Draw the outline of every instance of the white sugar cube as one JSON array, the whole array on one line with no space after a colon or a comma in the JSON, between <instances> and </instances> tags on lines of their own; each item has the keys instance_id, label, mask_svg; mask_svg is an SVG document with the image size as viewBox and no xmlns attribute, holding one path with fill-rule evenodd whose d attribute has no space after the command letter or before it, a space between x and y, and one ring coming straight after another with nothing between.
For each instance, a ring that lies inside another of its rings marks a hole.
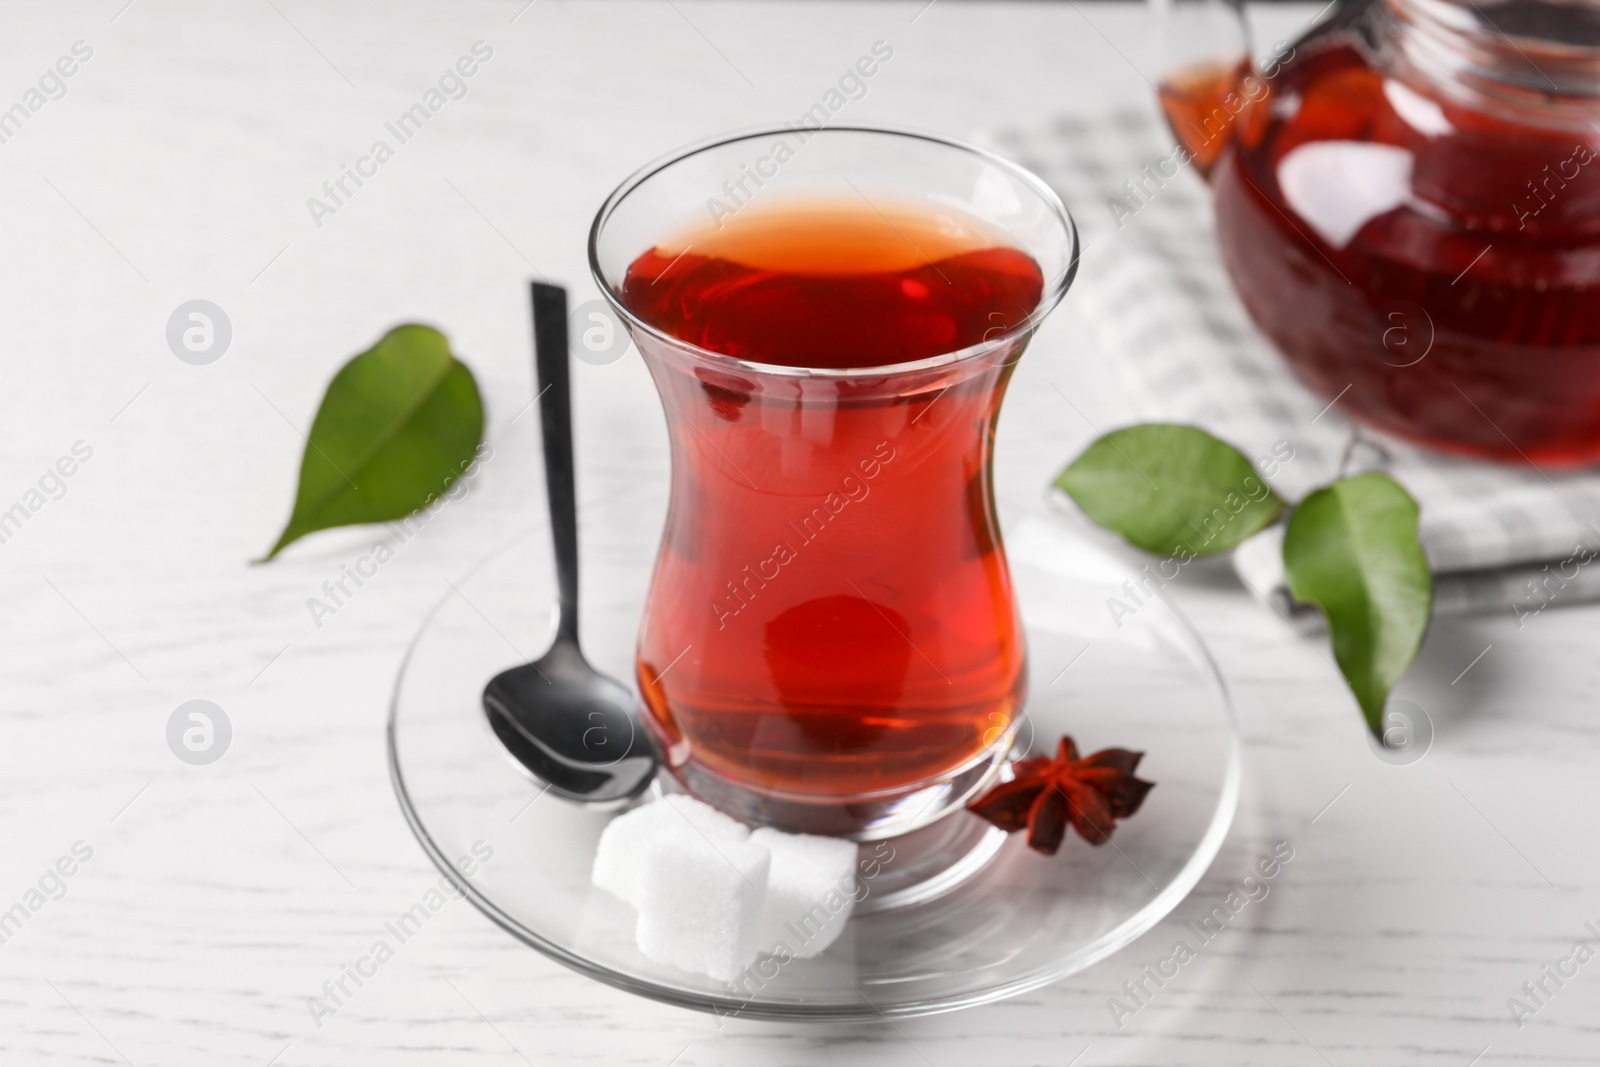
<instances>
[{"instance_id":1,"label":"white sugar cube","mask_svg":"<svg viewBox=\"0 0 1600 1067\"><path fill-rule=\"evenodd\" d=\"M592 882L638 909L635 933L638 948L649 959L730 983L764 951L799 958L814 958L841 936L860 890L856 871L857 847L849 841L762 829L755 832L704 803L682 795L672 795L614 818L598 839Z\"/></svg>"},{"instance_id":2,"label":"white sugar cube","mask_svg":"<svg viewBox=\"0 0 1600 1067\"><path fill-rule=\"evenodd\" d=\"M664 824L645 848L636 935L638 948L648 959L730 982L756 958L757 940L770 857L767 849L747 839L707 834L679 819L677 825Z\"/></svg>"},{"instance_id":3,"label":"white sugar cube","mask_svg":"<svg viewBox=\"0 0 1600 1067\"><path fill-rule=\"evenodd\" d=\"M635 908L639 908L644 881L644 862L647 846L660 834L671 829L693 827L714 840L744 841L750 834L746 827L708 805L686 795L673 794L620 815L605 827L598 842L592 872L592 882Z\"/></svg>"},{"instance_id":4,"label":"white sugar cube","mask_svg":"<svg viewBox=\"0 0 1600 1067\"><path fill-rule=\"evenodd\" d=\"M680 821L686 822L715 839L727 838L741 841L749 838L751 832L748 827L710 805L685 794L669 794L657 803L682 816Z\"/></svg>"},{"instance_id":5,"label":"white sugar cube","mask_svg":"<svg viewBox=\"0 0 1600 1067\"><path fill-rule=\"evenodd\" d=\"M819 954L837 939L851 915L859 891L856 877L857 845L837 838L789 834L762 827L751 834L751 843L767 848L771 856L766 895L757 942L762 952L771 952L780 941L795 958L810 958Z\"/></svg>"}]
</instances>

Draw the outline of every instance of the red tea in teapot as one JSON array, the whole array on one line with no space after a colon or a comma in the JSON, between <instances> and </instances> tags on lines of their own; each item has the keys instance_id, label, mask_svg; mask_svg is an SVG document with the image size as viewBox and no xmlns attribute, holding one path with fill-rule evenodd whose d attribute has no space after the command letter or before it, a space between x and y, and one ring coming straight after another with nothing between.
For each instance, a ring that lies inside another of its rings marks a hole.
<instances>
[{"instance_id":1,"label":"red tea in teapot","mask_svg":"<svg viewBox=\"0 0 1600 1067\"><path fill-rule=\"evenodd\" d=\"M1249 313L1301 376L1324 397L1380 428L1450 450L1523 462L1577 465L1600 458L1600 138L1600 111L1591 98L1539 83L1541 69L1563 82L1579 76L1538 52L1538 37L1518 37L1503 3L1492 8L1511 38L1484 33L1484 46L1505 54L1446 74L1427 65L1442 46L1432 7L1412 0L1365 4L1311 34L1265 83L1271 94L1230 117L1229 135L1212 176L1222 258ZM1194 116L1167 104L1174 130L1187 141L1195 136ZM1193 102L1204 71L1172 83ZM1560 32L1577 41L1594 35L1594 27L1566 25ZM1551 19L1579 17L1558 11L1526 32L1553 33Z\"/></svg>"}]
</instances>

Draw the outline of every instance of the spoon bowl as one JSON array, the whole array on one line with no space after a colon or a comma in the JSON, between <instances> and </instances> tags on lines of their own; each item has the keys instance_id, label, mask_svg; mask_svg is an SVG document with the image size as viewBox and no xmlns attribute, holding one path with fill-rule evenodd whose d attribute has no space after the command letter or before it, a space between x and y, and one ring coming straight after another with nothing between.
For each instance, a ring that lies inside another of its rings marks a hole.
<instances>
[{"instance_id":1,"label":"spoon bowl","mask_svg":"<svg viewBox=\"0 0 1600 1067\"><path fill-rule=\"evenodd\" d=\"M619 802L640 793L656 770L656 756L632 709L632 695L622 686L589 665L575 645L559 640L541 660L501 672L484 688L483 703L490 724L515 761L552 792L567 799L593 803Z\"/></svg>"}]
</instances>

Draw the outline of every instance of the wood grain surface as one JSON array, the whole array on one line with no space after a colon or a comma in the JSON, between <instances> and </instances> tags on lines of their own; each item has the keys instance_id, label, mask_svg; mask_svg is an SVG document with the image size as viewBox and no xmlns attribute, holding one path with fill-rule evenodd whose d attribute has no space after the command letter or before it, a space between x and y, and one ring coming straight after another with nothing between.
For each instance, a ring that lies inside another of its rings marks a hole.
<instances>
[{"instance_id":1,"label":"wood grain surface","mask_svg":"<svg viewBox=\"0 0 1600 1067\"><path fill-rule=\"evenodd\" d=\"M1212 644L1239 705L1247 752L1244 804L1221 858L1172 918L1120 954L1056 986L997 1005L892 1025L781 1025L719 1020L639 1000L575 975L508 938L464 902L449 904L326 1019L306 1005L436 880L390 794L381 729L398 661L423 612L476 557L543 517L523 285L541 275L595 299L583 256L589 219L605 194L639 163L711 133L799 116L878 39L895 51L847 116L966 135L1011 121L1151 99L1149 34L1140 5L536 0L314 4L306 0L9 3L0 44L0 105L29 111L0 146L5 245L0 280L6 347L0 402L0 508L27 512L0 544L0 911L23 905L0 945L0 1060L7 1064L283 1065L506 1063L677 1065L1230 1065L1584 1063L1600 1061L1600 961L1555 984L1543 976L1600 922L1595 607L1438 624L1404 693L1427 711L1437 733L1428 754L1407 767L1375 759L1322 638L1301 638L1217 569L1191 568L1174 593ZM495 451L463 498L443 508L329 616L314 619L307 603L390 533L382 529L317 534L269 566L252 566L286 518L305 431L327 377L396 321L443 327L484 387ZM645 580L665 507L665 427L645 370L632 358L575 368L585 598L622 596ZM1097 431L1127 418L1108 360L1078 341L1071 296L1027 353L1000 426L1000 496L1007 517L1035 506L1051 473ZM1107 1005L1279 840L1295 851L1268 895L1128 1016ZM328 214L307 207L480 40L492 51L453 98ZM166 342L168 317L191 299L215 301L233 327L228 351L208 366L180 362ZM223 708L233 739L218 762L193 767L168 749L168 718L194 698ZM1317 9L1301 3L1256 12L1262 39L1291 36ZM1544 978L1541 1007L1518 1026L1507 1002ZM69 77L46 77L80 40L93 52ZM71 477L49 477L81 441Z\"/></svg>"}]
</instances>

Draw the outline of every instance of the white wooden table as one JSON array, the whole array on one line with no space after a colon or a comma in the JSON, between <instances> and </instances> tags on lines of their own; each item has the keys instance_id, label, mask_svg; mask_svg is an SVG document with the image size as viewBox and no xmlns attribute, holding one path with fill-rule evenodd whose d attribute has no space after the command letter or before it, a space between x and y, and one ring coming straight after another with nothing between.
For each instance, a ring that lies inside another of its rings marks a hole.
<instances>
[{"instance_id":1,"label":"white wooden table","mask_svg":"<svg viewBox=\"0 0 1600 1067\"><path fill-rule=\"evenodd\" d=\"M0 147L4 385L0 392L0 512L20 502L29 515L0 545L0 912L0 1063L266 1065L518 1063L1043 1065L1575 1063L1600 1061L1600 962L1587 962L1518 1027L1506 1003L1600 924L1600 731L1594 726L1600 612L1590 608L1438 624L1404 693L1428 710L1438 737L1421 762L1397 768L1376 760L1326 653L1250 601L1224 572L1190 568L1176 594L1213 644L1238 700L1248 750L1245 800L1223 856L1173 918L1119 955L1053 988L990 1007L888 1027L730 1023L636 999L570 973L510 939L464 903L452 902L319 1027L306 1006L436 879L399 815L385 772L382 726L398 658L425 609L473 558L541 519L535 418L516 417L531 395L524 282L536 269L589 297L583 238L601 197L639 162L708 133L800 116L874 40L896 51L848 116L969 134L986 126L1148 99L1145 16L1135 4L781 3L367 2L42 0L8 5L0 48L0 109L18 101L81 40L93 54L41 90L40 105ZM464 500L451 504L319 627L306 605L383 531L325 533L266 567L250 567L285 519L307 422L331 370L397 320L444 326L485 387L496 451ZM664 508L664 425L642 366L630 359L576 371L586 597L619 596L644 581ZM1106 364L1076 341L1070 299L1029 351L1001 426L1002 506L1009 516L1035 504L1047 477L1094 432L1046 386L1053 379L1102 427L1126 417ZM1271 890L1118 1028L1107 1005L1280 839L1295 853ZM493 51L448 104L318 224L306 205L480 39ZM216 302L232 321L231 347L209 366L179 362L164 336L173 309L196 297ZM191 698L223 707L233 739L218 763L191 767L168 750L167 719ZM1290 36L1315 8L1258 11L1263 39ZM59 482L44 475L77 444L93 454Z\"/></svg>"}]
</instances>

